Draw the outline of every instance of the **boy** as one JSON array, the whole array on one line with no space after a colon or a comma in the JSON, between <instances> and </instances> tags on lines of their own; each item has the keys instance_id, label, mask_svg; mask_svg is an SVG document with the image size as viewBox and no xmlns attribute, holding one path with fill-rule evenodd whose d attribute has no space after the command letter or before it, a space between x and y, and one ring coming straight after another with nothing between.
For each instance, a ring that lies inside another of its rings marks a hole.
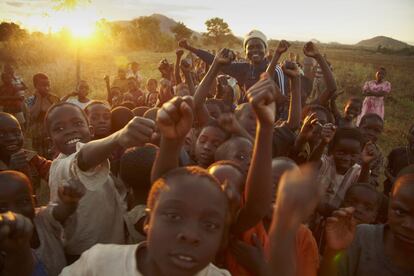
<instances>
[{"instance_id":1,"label":"boy","mask_svg":"<svg viewBox=\"0 0 414 276\"><path fill-rule=\"evenodd\" d=\"M382 118L378 115L374 113L365 114L360 120L359 128L366 142L370 142L375 149L376 155L374 159L370 164L369 168L370 170L369 179L369 183L379 187L379 178L381 174L382 168L383 170L384 158L382 152L378 146L377 142L380 136L383 131L384 126L384 122Z\"/></svg>"},{"instance_id":2,"label":"boy","mask_svg":"<svg viewBox=\"0 0 414 276\"><path fill-rule=\"evenodd\" d=\"M138 147L127 149L122 156L120 162L120 169L119 176L128 190L128 196L127 201L128 207L128 211L124 216L125 223L128 231L127 242L129 244L136 244L146 239L143 233L143 224L146 217L146 202L151 186L151 170L157 154L158 148L152 144L148 144L143 147Z\"/></svg>"},{"instance_id":3,"label":"boy","mask_svg":"<svg viewBox=\"0 0 414 276\"><path fill-rule=\"evenodd\" d=\"M321 275L353 275L357 276L362 275L377 275L381 276L402 275L414 275L414 228L414 175L412 172L401 176L396 180L390 195L390 200L388 210L389 215L387 224L383 225L360 225L355 228L355 223L353 219L353 208L346 208L338 210L328 220L326 233L327 245L327 249L323 259Z\"/></svg>"},{"instance_id":4,"label":"boy","mask_svg":"<svg viewBox=\"0 0 414 276\"><path fill-rule=\"evenodd\" d=\"M65 226L66 242L65 250L69 260L76 260L81 253L97 243L124 243L124 232L123 217L124 209L109 172L109 164L107 159L114 151L125 149L132 146L139 146L149 141L154 129L154 122L142 118L136 117L132 120L122 129L103 139L91 141L92 133L86 116L80 108L70 103L60 103L50 108L45 119L45 126L55 148L59 153L58 157L53 161L50 170L49 184L52 202L57 198L57 189L60 180L71 178L79 180L86 190L85 195L80 202L74 219L67 222Z\"/></svg>"},{"instance_id":5,"label":"boy","mask_svg":"<svg viewBox=\"0 0 414 276\"><path fill-rule=\"evenodd\" d=\"M94 135L93 139L100 139L109 136L111 133L111 111L109 106L106 102L94 100L89 103L84 109L90 123L93 128Z\"/></svg>"},{"instance_id":6,"label":"boy","mask_svg":"<svg viewBox=\"0 0 414 276\"><path fill-rule=\"evenodd\" d=\"M236 162L241 168L245 175L247 174L250 164L253 149L253 145L251 141L246 138L242 137L238 137L236 136L226 141L217 148L215 155L215 161L226 160L230 160Z\"/></svg>"},{"instance_id":7,"label":"boy","mask_svg":"<svg viewBox=\"0 0 414 276\"><path fill-rule=\"evenodd\" d=\"M217 180L206 171L198 167L184 167L171 170L153 184L147 201L148 213L144 228L147 235L147 241L133 245L97 245L83 254L77 262L63 270L62 276L74 275L78 276L97 275L120 275L166 275L227 276L231 275L225 270L219 269L212 264L219 249L225 237L228 224L228 201Z\"/></svg>"},{"instance_id":8,"label":"boy","mask_svg":"<svg viewBox=\"0 0 414 276\"><path fill-rule=\"evenodd\" d=\"M362 106L362 102L359 98L353 97L349 98L349 99L346 103L344 109L344 116L341 116L338 109L336 105L336 96L335 99L331 99L330 106L331 111L333 114L335 118L335 122L338 127L356 127L356 120L359 115L361 112Z\"/></svg>"},{"instance_id":9,"label":"boy","mask_svg":"<svg viewBox=\"0 0 414 276\"><path fill-rule=\"evenodd\" d=\"M25 174L31 181L36 192L40 187L41 179L48 181L49 173L51 162L40 156L35 152L24 149L22 149L24 137L18 121L11 114L0 112L0 171L7 170L16 170Z\"/></svg>"},{"instance_id":10,"label":"boy","mask_svg":"<svg viewBox=\"0 0 414 276\"><path fill-rule=\"evenodd\" d=\"M49 275L58 275L66 264L61 238L62 234L62 226L66 221L76 210L78 201L82 196L82 192L76 188L70 187L64 185L59 187L58 196L57 201L48 206L35 209L30 180L24 174L14 171L4 171L0 173L0 213L11 212L22 215L27 218L32 222L34 230L30 240L30 246L33 252L33 259L36 270L44 270Z\"/></svg>"},{"instance_id":11,"label":"boy","mask_svg":"<svg viewBox=\"0 0 414 276\"><path fill-rule=\"evenodd\" d=\"M27 100L30 116L30 126L32 138L32 146L34 150L38 152L42 156L48 158L52 158L49 142L44 138L47 137L46 132L44 128L44 118L47 111L52 105L60 101L58 97L50 93L50 83L49 79L47 75L42 73L38 73L33 76L33 84L36 90L34 96L29 97Z\"/></svg>"},{"instance_id":12,"label":"boy","mask_svg":"<svg viewBox=\"0 0 414 276\"><path fill-rule=\"evenodd\" d=\"M357 224L371 224L375 223L381 203L382 198L373 186L365 183L358 183L349 187L346 192L343 204L343 207L353 207L355 210L353 214Z\"/></svg>"}]
</instances>

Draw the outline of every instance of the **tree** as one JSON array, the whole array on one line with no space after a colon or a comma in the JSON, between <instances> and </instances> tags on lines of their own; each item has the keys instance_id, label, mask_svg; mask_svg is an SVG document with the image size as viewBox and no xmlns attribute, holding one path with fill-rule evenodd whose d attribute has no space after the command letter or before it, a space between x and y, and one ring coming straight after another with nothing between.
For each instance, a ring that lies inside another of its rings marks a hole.
<instances>
[{"instance_id":1,"label":"tree","mask_svg":"<svg viewBox=\"0 0 414 276\"><path fill-rule=\"evenodd\" d=\"M143 16L133 20L133 25L136 31L136 42L138 47L150 49L155 49L161 37L160 23L158 19L150 16Z\"/></svg>"},{"instance_id":2,"label":"tree","mask_svg":"<svg viewBox=\"0 0 414 276\"><path fill-rule=\"evenodd\" d=\"M20 40L21 39L27 36L27 34L26 30L20 28L20 26L12 22L11 23L5 22L1 22L0 25L0 41Z\"/></svg>"},{"instance_id":3,"label":"tree","mask_svg":"<svg viewBox=\"0 0 414 276\"><path fill-rule=\"evenodd\" d=\"M187 39L191 38L192 32L183 22L179 22L173 27L171 27L171 32L174 33L175 39L177 41L181 40L182 39Z\"/></svg>"},{"instance_id":4,"label":"tree","mask_svg":"<svg viewBox=\"0 0 414 276\"><path fill-rule=\"evenodd\" d=\"M216 17L210 19L205 22L206 28L207 26L207 33L203 34L205 38L207 41L211 41L217 45L222 45L225 41L227 36L232 35L232 33L228 25L223 19Z\"/></svg>"}]
</instances>

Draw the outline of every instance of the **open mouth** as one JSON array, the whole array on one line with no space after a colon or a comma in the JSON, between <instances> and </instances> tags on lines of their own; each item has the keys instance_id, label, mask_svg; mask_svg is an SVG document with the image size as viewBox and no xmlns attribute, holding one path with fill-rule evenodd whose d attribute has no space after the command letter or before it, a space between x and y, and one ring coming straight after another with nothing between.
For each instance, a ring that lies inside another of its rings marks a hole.
<instances>
[{"instance_id":1,"label":"open mouth","mask_svg":"<svg viewBox=\"0 0 414 276\"><path fill-rule=\"evenodd\" d=\"M178 267L185 269L191 269L197 266L197 261L192 257L187 255L181 254L171 254L170 257L174 265L175 265Z\"/></svg>"},{"instance_id":2,"label":"open mouth","mask_svg":"<svg viewBox=\"0 0 414 276\"><path fill-rule=\"evenodd\" d=\"M65 142L66 145L71 145L75 144L81 140L80 138L73 138Z\"/></svg>"}]
</instances>

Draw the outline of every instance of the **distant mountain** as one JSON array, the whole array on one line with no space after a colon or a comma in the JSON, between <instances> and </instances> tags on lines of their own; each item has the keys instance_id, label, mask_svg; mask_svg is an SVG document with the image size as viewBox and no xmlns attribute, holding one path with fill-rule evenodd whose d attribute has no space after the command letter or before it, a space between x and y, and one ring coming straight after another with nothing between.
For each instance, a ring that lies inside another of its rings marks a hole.
<instances>
[{"instance_id":1,"label":"distant mountain","mask_svg":"<svg viewBox=\"0 0 414 276\"><path fill-rule=\"evenodd\" d=\"M378 48L378 46L380 46L384 48L396 50L413 47L413 46L410 45L406 43L389 37L383 36L376 36L376 37L358 42L355 46L370 48Z\"/></svg>"},{"instance_id":2,"label":"distant mountain","mask_svg":"<svg viewBox=\"0 0 414 276\"><path fill-rule=\"evenodd\" d=\"M161 14L155 14L157 13L150 15L150 17L152 17L156 19L160 22L160 28L161 32L166 33L172 35L171 28L178 24L178 22L173 19ZM131 21L123 20L119 20L121 21L114 21L113 23L117 25L122 27L126 27L131 26L132 19ZM201 33L194 31L190 29L193 33L193 36L200 38L201 37Z\"/></svg>"}]
</instances>

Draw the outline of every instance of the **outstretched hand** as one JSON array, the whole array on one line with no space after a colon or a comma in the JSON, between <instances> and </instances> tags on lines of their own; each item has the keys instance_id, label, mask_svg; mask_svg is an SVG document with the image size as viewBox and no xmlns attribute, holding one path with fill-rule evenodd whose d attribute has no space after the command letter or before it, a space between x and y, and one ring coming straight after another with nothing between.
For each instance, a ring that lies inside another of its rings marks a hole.
<instances>
[{"instance_id":1,"label":"outstretched hand","mask_svg":"<svg viewBox=\"0 0 414 276\"><path fill-rule=\"evenodd\" d=\"M140 117L136 116L122 129L118 133L117 139L118 143L121 147L126 148L137 146L141 146L146 143L150 142L155 129L155 122L150 119Z\"/></svg>"},{"instance_id":2,"label":"outstretched hand","mask_svg":"<svg viewBox=\"0 0 414 276\"><path fill-rule=\"evenodd\" d=\"M193 122L193 98L189 96L183 97L175 97L171 100L163 105L157 112L157 119L156 119L159 130L161 134L164 138L183 141L190 130L192 126Z\"/></svg>"},{"instance_id":3,"label":"outstretched hand","mask_svg":"<svg viewBox=\"0 0 414 276\"><path fill-rule=\"evenodd\" d=\"M316 45L312 42L307 42L304 46L303 51L306 56L310 57L315 58L321 55Z\"/></svg>"},{"instance_id":4,"label":"outstretched hand","mask_svg":"<svg viewBox=\"0 0 414 276\"><path fill-rule=\"evenodd\" d=\"M350 246L353 240L355 235L356 223L353 217L354 207L348 207L339 209L333 212L332 216L327 218L325 233L326 240L326 244L329 249L334 251L338 251L343 250Z\"/></svg>"},{"instance_id":5,"label":"outstretched hand","mask_svg":"<svg viewBox=\"0 0 414 276\"><path fill-rule=\"evenodd\" d=\"M275 116L276 106L275 102L276 98L276 85L267 73L264 73L259 81L254 85L247 91L247 97L257 117L259 124L267 126L272 126L275 120Z\"/></svg>"}]
</instances>

